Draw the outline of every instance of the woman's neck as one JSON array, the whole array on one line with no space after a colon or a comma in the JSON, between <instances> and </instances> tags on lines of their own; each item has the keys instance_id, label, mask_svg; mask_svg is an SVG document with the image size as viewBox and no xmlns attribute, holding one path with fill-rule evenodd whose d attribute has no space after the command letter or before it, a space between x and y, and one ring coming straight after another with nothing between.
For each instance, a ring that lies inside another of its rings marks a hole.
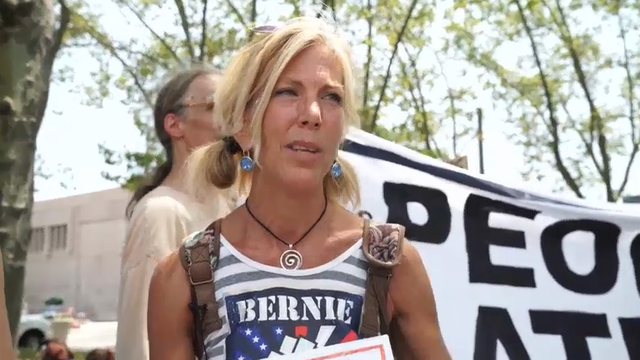
<instances>
[{"instance_id":1,"label":"woman's neck","mask_svg":"<svg viewBox=\"0 0 640 360\"><path fill-rule=\"evenodd\" d=\"M186 171L185 167L189 154L185 153L182 149L174 145L174 151L172 159L172 168L169 174L162 183L162 185L169 187L177 191L184 193L188 193L188 188L186 182Z\"/></svg>"},{"instance_id":2,"label":"woman's neck","mask_svg":"<svg viewBox=\"0 0 640 360\"><path fill-rule=\"evenodd\" d=\"M254 216L271 231L285 239L296 239L303 235L318 219L323 213L326 205L328 213L331 205L326 203L323 187L305 194L288 192L285 186L270 186L264 181L257 181L252 184L250 193L247 201L247 205Z\"/></svg>"}]
</instances>

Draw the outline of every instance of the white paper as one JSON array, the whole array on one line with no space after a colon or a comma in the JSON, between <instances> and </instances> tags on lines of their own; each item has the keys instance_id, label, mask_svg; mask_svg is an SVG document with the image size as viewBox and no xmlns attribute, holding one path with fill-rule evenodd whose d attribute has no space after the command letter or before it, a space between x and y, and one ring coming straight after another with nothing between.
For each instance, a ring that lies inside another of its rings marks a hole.
<instances>
[{"instance_id":1,"label":"white paper","mask_svg":"<svg viewBox=\"0 0 640 360\"><path fill-rule=\"evenodd\" d=\"M393 360L393 356L389 339L387 335L384 335L371 338L353 341L321 348L307 350L299 353L299 349L308 349L315 344L302 338L298 340L306 340L301 344L299 343L294 346L290 345L290 349L296 348L295 352L280 356L274 354L262 360L277 358L279 360Z\"/></svg>"}]
</instances>

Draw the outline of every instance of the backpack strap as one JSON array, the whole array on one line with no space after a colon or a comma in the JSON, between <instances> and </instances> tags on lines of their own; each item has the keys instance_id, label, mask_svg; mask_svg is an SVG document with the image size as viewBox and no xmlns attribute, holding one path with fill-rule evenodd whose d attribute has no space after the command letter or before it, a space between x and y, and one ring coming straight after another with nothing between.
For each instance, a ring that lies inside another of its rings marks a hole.
<instances>
[{"instance_id":1,"label":"backpack strap","mask_svg":"<svg viewBox=\"0 0 640 360\"><path fill-rule=\"evenodd\" d=\"M381 334L388 334L392 315L388 313L387 300L393 267L397 265L401 260L405 228L397 224L382 224L371 227L369 219L365 219L363 227L363 243L362 247L364 255L369 265L364 300L364 307L360 331L360 337L372 337Z\"/></svg>"},{"instance_id":2,"label":"backpack strap","mask_svg":"<svg viewBox=\"0 0 640 360\"><path fill-rule=\"evenodd\" d=\"M205 346L204 342L206 335L222 328L222 321L219 315L215 294L215 286L213 272L218 265L220 245L220 232L221 218L211 224L203 231L194 234L183 243L179 250L181 261L189 279L191 291L191 302L189 307L193 314L193 343L194 351L198 359L203 359Z\"/></svg>"}]
</instances>

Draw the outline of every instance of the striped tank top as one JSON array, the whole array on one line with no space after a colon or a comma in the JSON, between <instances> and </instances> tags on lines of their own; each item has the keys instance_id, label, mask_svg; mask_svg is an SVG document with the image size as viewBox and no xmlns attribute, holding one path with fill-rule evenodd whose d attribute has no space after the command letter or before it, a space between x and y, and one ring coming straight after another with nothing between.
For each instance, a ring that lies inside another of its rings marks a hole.
<instances>
[{"instance_id":1,"label":"striped tank top","mask_svg":"<svg viewBox=\"0 0 640 360\"><path fill-rule=\"evenodd\" d=\"M330 262L314 268L297 270L287 270L258 263L243 255L221 235L218 265L214 273L215 295L223 325L221 329L207 335L205 341L206 360L257 360L309 350L357 339L362 314L368 265L362 251L361 240Z\"/></svg>"}]
</instances>

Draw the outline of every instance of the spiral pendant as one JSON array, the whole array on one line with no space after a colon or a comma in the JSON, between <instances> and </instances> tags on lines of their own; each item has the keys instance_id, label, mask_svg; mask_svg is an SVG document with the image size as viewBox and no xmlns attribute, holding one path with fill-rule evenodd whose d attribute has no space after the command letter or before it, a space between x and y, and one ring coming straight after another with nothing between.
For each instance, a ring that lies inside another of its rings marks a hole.
<instances>
[{"instance_id":1,"label":"spiral pendant","mask_svg":"<svg viewBox=\"0 0 640 360\"><path fill-rule=\"evenodd\" d=\"M288 249L281 254L280 260L280 264L283 269L292 270L296 270L302 267L303 261L302 255L296 250L292 249Z\"/></svg>"}]
</instances>

